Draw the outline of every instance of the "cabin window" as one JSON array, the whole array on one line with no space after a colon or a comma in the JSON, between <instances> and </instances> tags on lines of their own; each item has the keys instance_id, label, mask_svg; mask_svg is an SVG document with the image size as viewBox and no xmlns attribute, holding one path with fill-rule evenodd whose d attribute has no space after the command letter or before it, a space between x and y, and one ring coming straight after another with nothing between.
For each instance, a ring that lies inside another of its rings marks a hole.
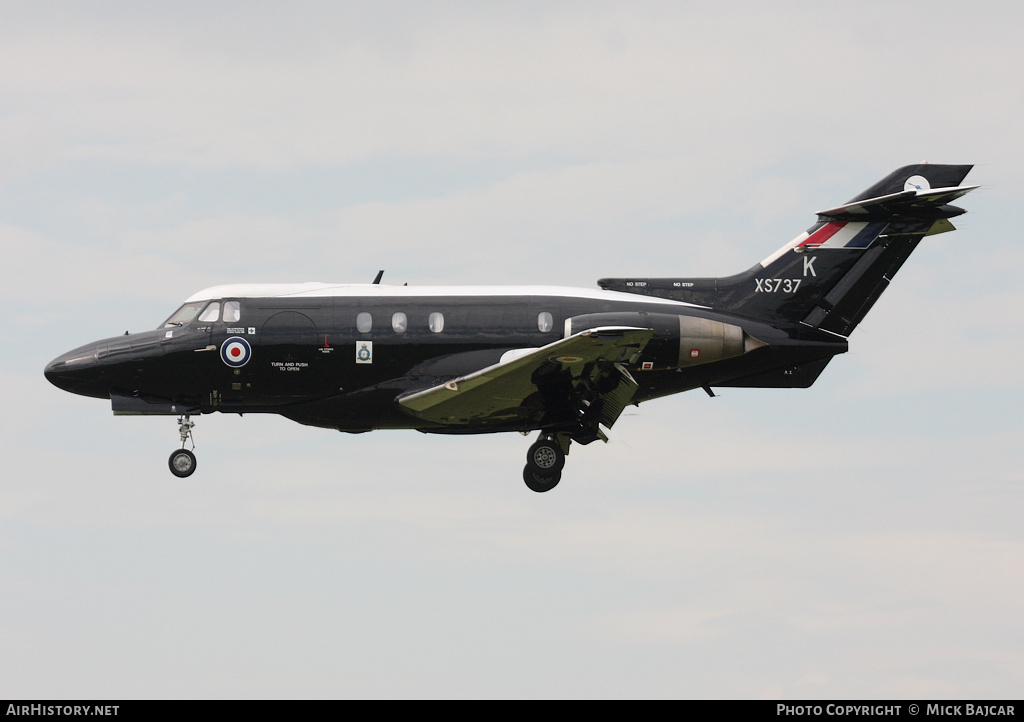
<instances>
[{"instance_id":1,"label":"cabin window","mask_svg":"<svg viewBox=\"0 0 1024 722\"><path fill-rule=\"evenodd\" d=\"M240 301L225 301L223 309L223 321L227 323L232 323L240 321Z\"/></svg>"},{"instance_id":2,"label":"cabin window","mask_svg":"<svg viewBox=\"0 0 1024 722\"><path fill-rule=\"evenodd\" d=\"M429 330L435 333L440 333L444 327L444 317L442 313L438 312L432 312L428 318Z\"/></svg>"},{"instance_id":3,"label":"cabin window","mask_svg":"<svg viewBox=\"0 0 1024 722\"><path fill-rule=\"evenodd\" d=\"M537 321L538 330L545 333L552 330L553 326L553 317L551 313L546 311L538 314Z\"/></svg>"},{"instance_id":4,"label":"cabin window","mask_svg":"<svg viewBox=\"0 0 1024 722\"><path fill-rule=\"evenodd\" d=\"M220 306L219 302L212 302L205 308L198 318L199 322L208 323L216 322L219 316Z\"/></svg>"},{"instance_id":5,"label":"cabin window","mask_svg":"<svg viewBox=\"0 0 1024 722\"><path fill-rule=\"evenodd\" d=\"M372 327L372 317L370 313L366 312L362 312L357 315L356 324L358 332L363 333L369 333Z\"/></svg>"},{"instance_id":6,"label":"cabin window","mask_svg":"<svg viewBox=\"0 0 1024 722\"><path fill-rule=\"evenodd\" d=\"M397 312L393 314L392 321L392 326L395 333L405 333L408 327L408 323L406 314L402 312Z\"/></svg>"}]
</instances>

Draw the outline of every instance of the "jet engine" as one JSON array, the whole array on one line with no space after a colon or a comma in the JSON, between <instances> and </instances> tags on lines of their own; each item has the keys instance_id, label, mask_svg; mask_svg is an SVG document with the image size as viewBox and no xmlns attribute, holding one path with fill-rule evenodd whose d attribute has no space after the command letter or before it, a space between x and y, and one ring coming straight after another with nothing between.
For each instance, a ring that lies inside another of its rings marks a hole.
<instances>
[{"instance_id":1,"label":"jet engine","mask_svg":"<svg viewBox=\"0 0 1024 722\"><path fill-rule=\"evenodd\" d=\"M735 357L767 345L763 342L751 336L739 326L694 316L641 312L614 312L579 315L565 321L565 337L588 329L611 326L654 329L655 334L634 364L645 370L664 370L689 367Z\"/></svg>"}]
</instances>

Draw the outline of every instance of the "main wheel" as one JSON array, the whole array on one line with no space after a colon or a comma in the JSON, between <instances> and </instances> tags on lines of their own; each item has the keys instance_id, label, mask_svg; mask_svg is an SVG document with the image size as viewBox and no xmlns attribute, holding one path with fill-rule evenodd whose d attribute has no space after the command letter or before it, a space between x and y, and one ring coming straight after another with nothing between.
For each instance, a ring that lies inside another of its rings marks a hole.
<instances>
[{"instance_id":1,"label":"main wheel","mask_svg":"<svg viewBox=\"0 0 1024 722\"><path fill-rule=\"evenodd\" d=\"M526 484L532 491L540 493L548 491L552 489L559 483L561 475L560 471L553 474L545 475L539 474L535 472L528 466L524 468L523 477Z\"/></svg>"},{"instance_id":2,"label":"main wheel","mask_svg":"<svg viewBox=\"0 0 1024 722\"><path fill-rule=\"evenodd\" d=\"M540 476L549 476L560 473L565 463L565 455L557 441L550 439L541 439L529 448L527 459L527 467Z\"/></svg>"},{"instance_id":3,"label":"main wheel","mask_svg":"<svg viewBox=\"0 0 1024 722\"><path fill-rule=\"evenodd\" d=\"M196 465L196 457L192 451L185 449L180 449L173 452L169 457L168 464L171 472L176 476L182 478L190 476L195 471Z\"/></svg>"}]
</instances>

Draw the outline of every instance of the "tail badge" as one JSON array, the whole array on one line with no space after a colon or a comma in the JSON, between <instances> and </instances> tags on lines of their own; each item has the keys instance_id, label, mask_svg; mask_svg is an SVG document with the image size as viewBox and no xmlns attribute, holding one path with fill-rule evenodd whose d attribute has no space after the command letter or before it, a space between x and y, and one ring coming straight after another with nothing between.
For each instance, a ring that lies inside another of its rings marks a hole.
<instances>
[{"instance_id":1,"label":"tail badge","mask_svg":"<svg viewBox=\"0 0 1024 722\"><path fill-rule=\"evenodd\" d=\"M930 184L928 180L922 176L918 175L914 175L907 179L904 187L904 191L913 190L920 192L930 190Z\"/></svg>"}]
</instances>

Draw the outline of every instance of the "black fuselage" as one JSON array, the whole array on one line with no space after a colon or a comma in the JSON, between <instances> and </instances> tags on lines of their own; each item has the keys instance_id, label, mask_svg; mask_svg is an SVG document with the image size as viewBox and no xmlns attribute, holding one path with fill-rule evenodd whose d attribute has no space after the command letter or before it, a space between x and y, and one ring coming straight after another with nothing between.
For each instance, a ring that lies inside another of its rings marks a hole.
<instances>
[{"instance_id":1,"label":"black fuselage","mask_svg":"<svg viewBox=\"0 0 1024 722\"><path fill-rule=\"evenodd\" d=\"M417 289L377 287L372 294L358 292L330 295L210 296L211 302L237 301L239 313L230 320L201 321L202 313L187 323L95 342L59 357L46 368L46 377L57 386L79 394L112 399L115 413L275 412L302 423L352 431L386 428L417 428L424 431L459 432L525 430L522 420L503 427L449 429L412 416L395 401L404 394L440 384L499 362L510 351L545 346L566 336L567 320L584 316L637 325L637 319L688 317L709 319L738 326L765 346L733 358L675 368L665 362L658 336L628 368L640 386L633 400L637 403L694 388L717 386L805 387L811 383L832 356L846 351L846 339L798 325L779 326L688 305L605 291L574 293L572 289L552 289L539 293L489 291L461 295L417 294ZM226 355L230 339L243 339L249 350L236 341L239 362ZM543 420L525 424L536 429Z\"/></svg>"}]
</instances>

